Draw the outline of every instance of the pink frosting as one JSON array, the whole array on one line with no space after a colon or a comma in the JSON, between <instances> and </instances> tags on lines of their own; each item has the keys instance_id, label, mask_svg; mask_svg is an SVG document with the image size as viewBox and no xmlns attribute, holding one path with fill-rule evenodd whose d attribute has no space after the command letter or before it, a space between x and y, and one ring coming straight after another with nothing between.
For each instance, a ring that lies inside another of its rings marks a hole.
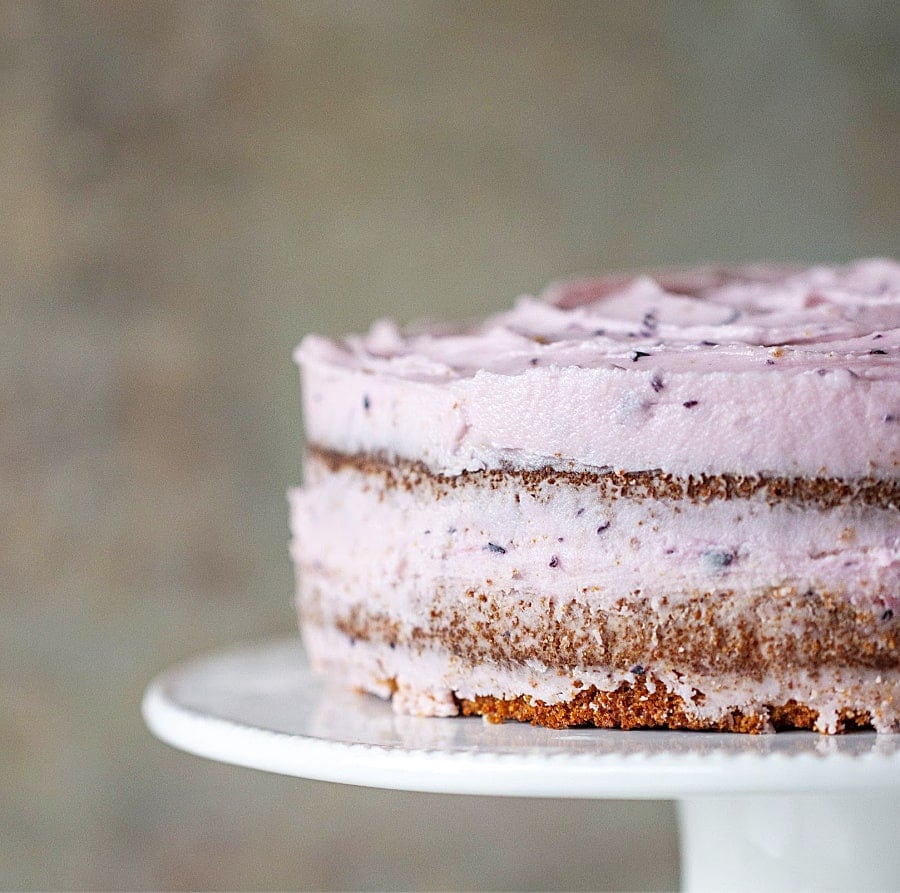
<instances>
[{"instance_id":1,"label":"pink frosting","mask_svg":"<svg viewBox=\"0 0 900 893\"><path fill-rule=\"evenodd\" d=\"M364 452L422 460L433 469L453 473L514 463L533 467L547 464L640 470L657 468L674 473L772 473L795 475L896 477L900 460L900 263L872 258L841 267L815 267L804 270L760 266L579 280L550 286L540 298L520 297L513 309L471 326L447 326L402 330L389 321L376 322L368 334L336 341L308 335L294 354L303 371L306 430L311 443L347 452Z\"/></svg>"}]
</instances>

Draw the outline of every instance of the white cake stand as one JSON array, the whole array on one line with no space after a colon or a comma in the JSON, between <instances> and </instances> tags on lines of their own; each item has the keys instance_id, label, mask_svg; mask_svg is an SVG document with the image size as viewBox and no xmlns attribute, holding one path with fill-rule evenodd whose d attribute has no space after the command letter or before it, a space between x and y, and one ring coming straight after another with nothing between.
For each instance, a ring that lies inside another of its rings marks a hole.
<instances>
[{"instance_id":1,"label":"white cake stand","mask_svg":"<svg viewBox=\"0 0 900 893\"><path fill-rule=\"evenodd\" d=\"M676 799L679 807L683 888L688 889L900 889L900 737L862 733L833 738L802 732L754 737L684 732L625 732L589 729L557 731L516 724L492 725L477 719L429 719L394 715L389 704L326 684L311 675L297 639L266 643L204 658L164 673L149 686L142 705L147 726L161 739L188 752L224 762L303 778L411 791L507 796L642 799Z\"/></svg>"}]
</instances>

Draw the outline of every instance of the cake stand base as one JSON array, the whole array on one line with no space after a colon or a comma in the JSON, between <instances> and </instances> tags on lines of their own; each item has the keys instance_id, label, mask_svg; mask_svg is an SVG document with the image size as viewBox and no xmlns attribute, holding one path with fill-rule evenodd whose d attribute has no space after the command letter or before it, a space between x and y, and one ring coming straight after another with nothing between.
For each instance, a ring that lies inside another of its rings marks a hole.
<instances>
[{"instance_id":1,"label":"cake stand base","mask_svg":"<svg viewBox=\"0 0 900 893\"><path fill-rule=\"evenodd\" d=\"M814 890L890 890L900 888L900 846L897 839L900 808L895 795L852 794L814 794L687 798L678 801L682 888L687 891Z\"/></svg>"},{"instance_id":2,"label":"cake stand base","mask_svg":"<svg viewBox=\"0 0 900 893\"><path fill-rule=\"evenodd\" d=\"M806 731L757 736L661 731L630 732L590 729L551 730L514 723L494 726L477 718L435 719L395 715L387 702L349 692L311 675L297 639L272 642L206 657L164 673L146 690L142 709L149 728L162 740L191 753L237 765L304 778L409 791L502 796L677 800L679 806L683 883L686 890L900 890L900 797L900 735L851 734L830 739Z\"/></svg>"}]
</instances>

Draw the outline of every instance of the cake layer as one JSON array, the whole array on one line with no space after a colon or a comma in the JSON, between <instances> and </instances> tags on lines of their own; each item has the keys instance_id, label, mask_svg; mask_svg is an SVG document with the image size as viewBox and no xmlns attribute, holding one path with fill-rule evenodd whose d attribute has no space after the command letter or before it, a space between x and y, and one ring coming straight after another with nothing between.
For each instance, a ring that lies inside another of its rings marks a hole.
<instances>
[{"instance_id":1,"label":"cake layer","mask_svg":"<svg viewBox=\"0 0 900 893\"><path fill-rule=\"evenodd\" d=\"M891 610L857 609L828 593L801 592L785 587L742 595L726 589L702 593L675 602L638 596L622 597L611 610L600 610L585 600L559 600L528 589L471 588L460 595L442 588L433 595L427 612L412 622L372 610L367 602L349 603L334 609L329 586L309 583L301 609L303 620L312 626L333 626L350 641L368 641L408 649L444 649L466 662L549 667L569 673L590 672L609 667L640 676L647 670L664 674L675 668L693 678L710 674L740 676L756 682L784 670L801 668L811 672L824 666L895 672L900 668L900 653L897 648L900 617Z\"/></svg>"},{"instance_id":2,"label":"cake layer","mask_svg":"<svg viewBox=\"0 0 900 893\"><path fill-rule=\"evenodd\" d=\"M750 267L628 279L586 280L550 288L541 299L521 298L513 310L468 327L405 331L383 321L367 334L334 341L309 335L295 354L303 372L306 428L311 443L344 453L406 458L448 474L514 465L535 468L561 460L578 465L630 471L657 469L673 474L766 474L791 477L897 477L900 459L900 265L890 260L870 260L843 267L796 271Z\"/></svg>"},{"instance_id":3,"label":"cake layer","mask_svg":"<svg viewBox=\"0 0 900 893\"><path fill-rule=\"evenodd\" d=\"M294 555L302 580L330 585L337 605L367 603L404 622L428 613L435 591L463 594L472 589L530 590L566 601L574 598L597 609L609 609L623 595L675 601L709 591L749 592L779 588L826 593L872 611L900 610L900 503L896 481L825 481L624 476L615 473L495 471L449 477L431 474L422 467L309 451L304 489L291 492Z\"/></svg>"}]
</instances>

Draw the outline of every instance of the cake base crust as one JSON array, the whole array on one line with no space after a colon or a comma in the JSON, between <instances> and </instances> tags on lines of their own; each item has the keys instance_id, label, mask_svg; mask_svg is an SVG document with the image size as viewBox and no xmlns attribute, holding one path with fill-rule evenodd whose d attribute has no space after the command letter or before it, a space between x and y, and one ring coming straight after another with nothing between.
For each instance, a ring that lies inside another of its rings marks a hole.
<instances>
[{"instance_id":1,"label":"cake base crust","mask_svg":"<svg viewBox=\"0 0 900 893\"><path fill-rule=\"evenodd\" d=\"M773 730L802 729L815 730L819 711L794 700L778 705L767 705L763 710L747 712L735 709L722 719L710 721L699 719L693 711L688 710L682 697L666 690L662 684L638 680L633 683L622 683L615 691L602 691L593 686L581 692L569 701L547 704L525 695L510 699L482 696L458 701L461 714L465 716L481 715L493 724L513 720L556 729L584 726L612 729L670 729L761 734ZM871 715L866 711L855 711L845 708L839 712L836 733L871 727Z\"/></svg>"}]
</instances>

